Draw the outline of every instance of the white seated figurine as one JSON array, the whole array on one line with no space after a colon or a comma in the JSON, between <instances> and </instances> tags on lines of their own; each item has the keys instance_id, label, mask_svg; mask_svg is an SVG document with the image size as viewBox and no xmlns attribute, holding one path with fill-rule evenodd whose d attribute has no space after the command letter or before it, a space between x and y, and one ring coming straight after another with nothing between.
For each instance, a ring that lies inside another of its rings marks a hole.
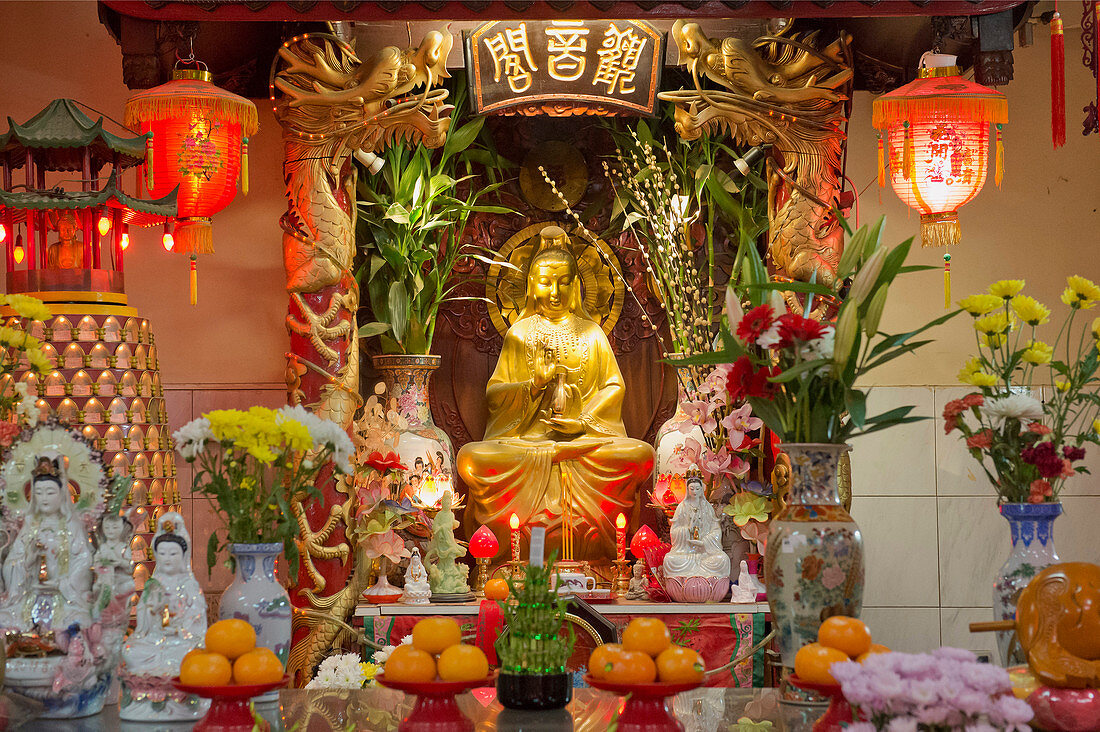
<instances>
[{"instance_id":1,"label":"white seated figurine","mask_svg":"<svg viewBox=\"0 0 1100 732\"><path fill-rule=\"evenodd\" d=\"M753 593L754 602L757 596L766 592L765 588L756 576L748 570L747 563L744 559L740 561L740 571L737 583L738 587L744 588L746 590Z\"/></svg>"},{"instance_id":2,"label":"white seated figurine","mask_svg":"<svg viewBox=\"0 0 1100 732\"><path fill-rule=\"evenodd\" d=\"M644 574L643 560L635 560L632 570L632 574L625 597L625 599L632 600L644 600L648 599L647 584Z\"/></svg>"},{"instance_id":3,"label":"white seated figurine","mask_svg":"<svg viewBox=\"0 0 1100 732\"><path fill-rule=\"evenodd\" d=\"M191 650L202 645L207 626L207 609L203 594L191 568L190 539L180 514L170 511L159 518L152 544L157 567L145 586L136 608L136 628L122 649L122 696L118 717L125 720L142 721L192 720L205 715L210 702L176 691L168 680L178 675L183 657Z\"/></svg>"},{"instance_id":4,"label":"white seated figurine","mask_svg":"<svg viewBox=\"0 0 1100 732\"><path fill-rule=\"evenodd\" d=\"M415 605L422 605L429 604L432 592L428 579L428 575L420 556L419 547L413 547L409 566L405 574L405 584L401 600L402 604Z\"/></svg>"},{"instance_id":5,"label":"white seated figurine","mask_svg":"<svg viewBox=\"0 0 1100 732\"><path fill-rule=\"evenodd\" d=\"M740 573L738 582L731 587L730 603L752 603L756 602L757 590L755 586L751 583L755 578L748 579L747 561L742 560L740 564Z\"/></svg>"},{"instance_id":6,"label":"white seated figurine","mask_svg":"<svg viewBox=\"0 0 1100 732\"><path fill-rule=\"evenodd\" d=\"M99 544L94 555L94 565L103 568L112 588L112 595L117 596L134 590L133 567L130 544L133 534L133 528L129 520L120 514L107 512L100 520L99 533Z\"/></svg>"},{"instance_id":7,"label":"white seated figurine","mask_svg":"<svg viewBox=\"0 0 1100 732\"><path fill-rule=\"evenodd\" d=\"M730 558L721 545L721 531L714 507L704 496L705 486L701 476L689 474L686 482L687 494L675 511L670 529L671 549L662 561L666 589L675 602L716 602L724 597L729 588Z\"/></svg>"}]
</instances>

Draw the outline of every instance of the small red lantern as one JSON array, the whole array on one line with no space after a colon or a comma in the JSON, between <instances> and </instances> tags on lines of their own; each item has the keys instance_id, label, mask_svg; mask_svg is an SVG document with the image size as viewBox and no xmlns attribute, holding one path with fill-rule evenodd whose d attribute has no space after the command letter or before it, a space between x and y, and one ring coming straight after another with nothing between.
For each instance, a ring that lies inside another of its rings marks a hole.
<instances>
[{"instance_id":1,"label":"small red lantern","mask_svg":"<svg viewBox=\"0 0 1100 732\"><path fill-rule=\"evenodd\" d=\"M633 536L630 543L630 552L637 558L644 559L645 548L655 546L661 542L653 530L647 525L643 525Z\"/></svg>"},{"instance_id":2,"label":"small red lantern","mask_svg":"<svg viewBox=\"0 0 1100 732\"><path fill-rule=\"evenodd\" d=\"M477 559L489 559L495 556L499 550L499 543L493 532L486 526L483 525L475 531L470 540L469 545L470 554Z\"/></svg>"},{"instance_id":3,"label":"small red lantern","mask_svg":"<svg viewBox=\"0 0 1100 732\"><path fill-rule=\"evenodd\" d=\"M168 194L178 186L178 224L174 233L174 251L185 253L213 253L211 217L232 201L240 177L242 193L247 194L247 141L258 130L257 113L254 103L211 84L212 75L204 69L184 70L176 69L169 83L135 94L126 103L125 124L153 136L146 149L145 181L151 196L158 197Z\"/></svg>"}]
</instances>

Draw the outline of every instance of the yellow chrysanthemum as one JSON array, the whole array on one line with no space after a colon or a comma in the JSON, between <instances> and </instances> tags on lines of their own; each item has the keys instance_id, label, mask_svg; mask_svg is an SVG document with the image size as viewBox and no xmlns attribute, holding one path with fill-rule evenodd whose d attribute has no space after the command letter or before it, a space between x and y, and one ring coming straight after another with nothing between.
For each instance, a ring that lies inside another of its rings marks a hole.
<instances>
[{"instance_id":1,"label":"yellow chrysanthemum","mask_svg":"<svg viewBox=\"0 0 1100 732\"><path fill-rule=\"evenodd\" d=\"M1005 312L996 312L979 318L974 321L974 327L978 332L988 334L1000 334L1007 333L1011 328L1011 322Z\"/></svg>"},{"instance_id":2,"label":"yellow chrysanthemum","mask_svg":"<svg viewBox=\"0 0 1100 732\"><path fill-rule=\"evenodd\" d=\"M1050 310L1032 297L1019 295L1013 298L1010 303L1012 309L1019 318L1030 325L1036 326L1049 321Z\"/></svg>"},{"instance_id":3,"label":"yellow chrysanthemum","mask_svg":"<svg viewBox=\"0 0 1100 732\"><path fill-rule=\"evenodd\" d=\"M11 294L5 296L6 303L21 317L41 321L46 321L52 317L52 312L38 299L31 296L20 294Z\"/></svg>"},{"instance_id":4,"label":"yellow chrysanthemum","mask_svg":"<svg viewBox=\"0 0 1100 732\"><path fill-rule=\"evenodd\" d=\"M1100 417L1094 420L1092 425L1093 431L1100 435Z\"/></svg>"},{"instance_id":5,"label":"yellow chrysanthemum","mask_svg":"<svg viewBox=\"0 0 1100 732\"><path fill-rule=\"evenodd\" d=\"M283 440L286 448L298 452L304 452L310 450L313 446L313 441L308 429L306 426L296 420L290 419L283 419L278 425L283 436Z\"/></svg>"},{"instance_id":6,"label":"yellow chrysanthemum","mask_svg":"<svg viewBox=\"0 0 1100 732\"><path fill-rule=\"evenodd\" d=\"M27 358L32 367L40 374L45 375L51 372L54 366L53 360L48 357L39 348L34 348L27 351Z\"/></svg>"},{"instance_id":7,"label":"yellow chrysanthemum","mask_svg":"<svg viewBox=\"0 0 1100 732\"><path fill-rule=\"evenodd\" d=\"M1100 300L1100 287L1091 281L1081 276L1074 275L1067 278L1067 284L1080 298L1093 301Z\"/></svg>"},{"instance_id":8,"label":"yellow chrysanthemum","mask_svg":"<svg viewBox=\"0 0 1100 732\"><path fill-rule=\"evenodd\" d=\"M1025 280L1001 280L990 285L989 290L989 294L1001 298L1008 299L1017 295L1023 288L1025 284Z\"/></svg>"},{"instance_id":9,"label":"yellow chrysanthemum","mask_svg":"<svg viewBox=\"0 0 1100 732\"><path fill-rule=\"evenodd\" d=\"M1027 362L1035 364L1045 364L1051 361L1053 354L1053 347L1045 343L1037 341L1031 341L1022 355L1022 359Z\"/></svg>"},{"instance_id":10,"label":"yellow chrysanthemum","mask_svg":"<svg viewBox=\"0 0 1100 732\"><path fill-rule=\"evenodd\" d=\"M975 294L964 298L957 302L961 307L975 317L986 314L1001 307L1003 303L1002 298L987 294Z\"/></svg>"},{"instance_id":11,"label":"yellow chrysanthemum","mask_svg":"<svg viewBox=\"0 0 1100 732\"><path fill-rule=\"evenodd\" d=\"M1094 319L1091 325L1091 331L1094 339L1100 340L1100 317Z\"/></svg>"},{"instance_id":12,"label":"yellow chrysanthemum","mask_svg":"<svg viewBox=\"0 0 1100 732\"><path fill-rule=\"evenodd\" d=\"M980 341L982 345L991 349L996 349L1002 347L1007 341L1007 336L1000 334L992 334L988 335L982 335Z\"/></svg>"},{"instance_id":13,"label":"yellow chrysanthemum","mask_svg":"<svg viewBox=\"0 0 1100 732\"><path fill-rule=\"evenodd\" d=\"M1065 392L1069 390L1070 386L1069 382L1062 378L1058 378L1054 380L1054 385L1057 390L1061 392Z\"/></svg>"},{"instance_id":14,"label":"yellow chrysanthemum","mask_svg":"<svg viewBox=\"0 0 1100 732\"><path fill-rule=\"evenodd\" d=\"M960 381L976 386L981 387L991 386L997 383L998 379L995 375L989 374L985 372L980 371L967 373L965 378L961 378L965 375L960 374Z\"/></svg>"}]
</instances>

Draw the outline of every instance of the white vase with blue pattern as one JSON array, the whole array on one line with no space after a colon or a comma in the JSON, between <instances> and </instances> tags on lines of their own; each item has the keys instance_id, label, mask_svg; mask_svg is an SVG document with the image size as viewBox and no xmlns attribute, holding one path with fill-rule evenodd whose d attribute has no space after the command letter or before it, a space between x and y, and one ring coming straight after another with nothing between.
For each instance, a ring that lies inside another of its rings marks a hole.
<instances>
[{"instance_id":1,"label":"white vase with blue pattern","mask_svg":"<svg viewBox=\"0 0 1100 732\"><path fill-rule=\"evenodd\" d=\"M1027 503L1005 503L1000 506L1000 513L1008 520L1011 533L1012 551L995 579L993 591L993 607L995 620L1015 620L1017 600L1022 591L1036 574L1044 568L1060 561L1053 543L1053 522L1062 512L1062 504L1057 502L1033 504ZM1012 631L997 632L998 651L1005 666L1026 662Z\"/></svg>"}]
</instances>

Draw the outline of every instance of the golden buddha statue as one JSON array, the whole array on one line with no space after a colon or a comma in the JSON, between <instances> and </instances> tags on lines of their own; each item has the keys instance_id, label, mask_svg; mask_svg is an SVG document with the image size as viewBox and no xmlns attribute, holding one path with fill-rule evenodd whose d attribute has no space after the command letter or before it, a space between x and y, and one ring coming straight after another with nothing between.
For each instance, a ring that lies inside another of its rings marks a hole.
<instances>
[{"instance_id":1,"label":"golden buddha statue","mask_svg":"<svg viewBox=\"0 0 1100 732\"><path fill-rule=\"evenodd\" d=\"M47 268L51 270L72 269L80 269L83 265L83 248L76 238L78 226L76 218L72 211L64 211L56 218L56 227L59 239L47 248Z\"/></svg>"},{"instance_id":2,"label":"golden buddha statue","mask_svg":"<svg viewBox=\"0 0 1100 732\"><path fill-rule=\"evenodd\" d=\"M484 441L465 445L457 455L457 468L470 492L464 518L467 536L483 524L506 537L510 515L515 512L524 525L544 525L548 530L548 550L563 545L577 547L567 559L595 560L615 557L615 519L620 512L634 515L636 489L651 476L655 457L651 445L627 437L621 415L625 386L606 335L585 311L577 264L568 247L568 235L558 226L549 226L540 231L540 247L528 266L525 305L517 321L507 330L498 362L486 388L489 416Z\"/></svg>"}]
</instances>

